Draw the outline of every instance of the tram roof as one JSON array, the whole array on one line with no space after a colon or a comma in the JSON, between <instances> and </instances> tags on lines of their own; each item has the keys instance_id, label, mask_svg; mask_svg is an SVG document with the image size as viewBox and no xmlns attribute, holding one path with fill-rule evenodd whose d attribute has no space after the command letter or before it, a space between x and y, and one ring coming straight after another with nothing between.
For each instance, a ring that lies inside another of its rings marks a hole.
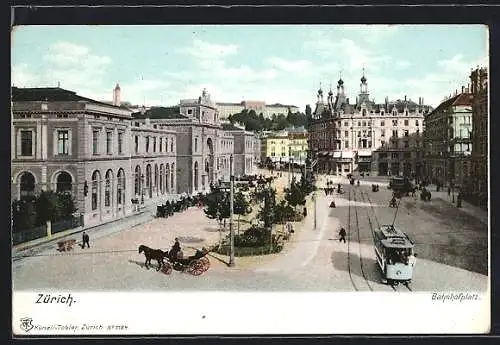
<instances>
[{"instance_id":1,"label":"tram roof","mask_svg":"<svg viewBox=\"0 0 500 345\"><path fill-rule=\"evenodd\" d=\"M383 235L379 239L383 246L387 247L398 248L413 248L413 243L404 232L397 228L392 225L381 225L378 232Z\"/></svg>"}]
</instances>

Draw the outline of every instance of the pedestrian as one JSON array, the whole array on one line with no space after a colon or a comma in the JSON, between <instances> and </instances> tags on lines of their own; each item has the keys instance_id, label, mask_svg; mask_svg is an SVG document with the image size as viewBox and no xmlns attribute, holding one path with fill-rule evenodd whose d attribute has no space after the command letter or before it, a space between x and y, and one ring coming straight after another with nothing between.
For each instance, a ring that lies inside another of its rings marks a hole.
<instances>
[{"instance_id":1,"label":"pedestrian","mask_svg":"<svg viewBox=\"0 0 500 345\"><path fill-rule=\"evenodd\" d=\"M303 214L304 218L307 217L307 209L305 206L303 209Z\"/></svg>"},{"instance_id":2,"label":"pedestrian","mask_svg":"<svg viewBox=\"0 0 500 345\"><path fill-rule=\"evenodd\" d=\"M449 187L448 186L447 193L448 191L448 196L450 196L451 192L451 188Z\"/></svg>"},{"instance_id":3,"label":"pedestrian","mask_svg":"<svg viewBox=\"0 0 500 345\"><path fill-rule=\"evenodd\" d=\"M340 235L339 242L340 242L344 241L342 242L346 243L346 238L345 240L346 232L346 231L342 226L339 232L339 237Z\"/></svg>"},{"instance_id":4,"label":"pedestrian","mask_svg":"<svg viewBox=\"0 0 500 345\"><path fill-rule=\"evenodd\" d=\"M85 232L83 232L82 237L82 249L86 248L85 247L85 243L89 249L90 248L89 241L89 235Z\"/></svg>"}]
</instances>

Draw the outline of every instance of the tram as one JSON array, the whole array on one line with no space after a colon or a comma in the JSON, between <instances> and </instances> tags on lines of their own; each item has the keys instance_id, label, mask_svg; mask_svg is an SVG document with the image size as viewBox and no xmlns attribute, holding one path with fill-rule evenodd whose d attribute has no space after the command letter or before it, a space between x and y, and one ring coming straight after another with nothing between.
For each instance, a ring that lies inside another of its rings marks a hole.
<instances>
[{"instance_id":1,"label":"tram","mask_svg":"<svg viewBox=\"0 0 500 345\"><path fill-rule=\"evenodd\" d=\"M374 232L374 245L377 262L383 275L384 284L397 285L401 283L406 284L411 283L415 260L414 245L407 234L392 225L381 225L379 229Z\"/></svg>"}]
</instances>

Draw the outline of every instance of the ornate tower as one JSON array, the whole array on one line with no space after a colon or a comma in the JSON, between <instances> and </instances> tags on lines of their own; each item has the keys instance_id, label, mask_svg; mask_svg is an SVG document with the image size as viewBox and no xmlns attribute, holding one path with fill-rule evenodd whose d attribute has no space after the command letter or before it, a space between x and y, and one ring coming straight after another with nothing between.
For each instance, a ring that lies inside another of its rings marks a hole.
<instances>
[{"instance_id":1,"label":"ornate tower","mask_svg":"<svg viewBox=\"0 0 500 345\"><path fill-rule=\"evenodd\" d=\"M357 104L361 104L364 102L368 103L369 101L369 95L367 85L367 79L365 76L365 70L363 67L363 72L361 80L359 97L358 100L359 103Z\"/></svg>"},{"instance_id":2,"label":"ornate tower","mask_svg":"<svg viewBox=\"0 0 500 345\"><path fill-rule=\"evenodd\" d=\"M120 106L121 104L121 90L119 85L117 82L116 86L113 91L113 105L116 106Z\"/></svg>"}]
</instances>

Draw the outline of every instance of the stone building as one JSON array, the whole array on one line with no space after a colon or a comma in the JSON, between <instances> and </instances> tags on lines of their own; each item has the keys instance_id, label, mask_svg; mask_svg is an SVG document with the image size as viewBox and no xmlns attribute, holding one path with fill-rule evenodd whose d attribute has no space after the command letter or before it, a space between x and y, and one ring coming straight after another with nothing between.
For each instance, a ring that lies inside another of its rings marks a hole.
<instances>
[{"instance_id":1,"label":"stone building","mask_svg":"<svg viewBox=\"0 0 500 345\"><path fill-rule=\"evenodd\" d=\"M233 156L234 158L234 176L250 175L254 175L256 167L254 160L254 144L255 136L253 132L246 131L243 126L238 126L230 124L224 124L223 127L224 132L233 136L234 144Z\"/></svg>"},{"instance_id":2,"label":"stone building","mask_svg":"<svg viewBox=\"0 0 500 345\"><path fill-rule=\"evenodd\" d=\"M147 154L141 149L147 145L144 138L151 140L170 139L175 141L174 132L154 130L146 128L136 129L131 126L131 111L119 105L111 105L80 96L74 92L58 88L13 88L12 90L12 171L12 199L25 199L35 195L43 190L53 190L59 192L69 192L74 196L78 212L82 214L86 225L97 224L120 218L132 212L132 200L136 195L134 188L135 177L132 169L132 165L141 167L141 174L146 171L147 184L142 183L139 190L143 190L144 186L148 186L148 191L144 197L147 201L157 196L167 196L167 189L155 189L153 194L153 167L175 161L175 157L159 150L158 144L151 144ZM140 149L134 152L134 145Z\"/></svg>"},{"instance_id":3,"label":"stone building","mask_svg":"<svg viewBox=\"0 0 500 345\"><path fill-rule=\"evenodd\" d=\"M472 113L472 152L471 156L472 164L471 176L469 189L472 199L482 206L487 208L488 198L488 72L486 68L478 68L471 72L470 78L471 82L471 92L473 96Z\"/></svg>"},{"instance_id":4,"label":"stone building","mask_svg":"<svg viewBox=\"0 0 500 345\"><path fill-rule=\"evenodd\" d=\"M465 192L467 181L471 176L472 131L472 104L473 96L468 89L462 87L462 93L455 92L455 95L445 100L435 109L425 117L424 147L424 157L425 177L433 183L438 183L444 186L458 187Z\"/></svg>"},{"instance_id":5,"label":"stone building","mask_svg":"<svg viewBox=\"0 0 500 345\"><path fill-rule=\"evenodd\" d=\"M356 172L361 172L377 175L396 175L405 174L417 177L422 174L421 156L418 156L422 146L420 137L424 127L424 115L430 111L431 107L424 104L423 98L419 98L418 104L405 97L404 100L391 101L386 97L385 102L380 104L369 98L367 79L363 73L360 85L360 91L354 103L350 103L345 91L344 81L339 79L335 98L332 89L328 93L325 103L322 87L318 90L316 107L313 116L313 120L309 132L309 148L317 162L318 169L327 173L340 175Z\"/></svg>"},{"instance_id":6,"label":"stone building","mask_svg":"<svg viewBox=\"0 0 500 345\"><path fill-rule=\"evenodd\" d=\"M233 115L241 112L246 109L247 111L254 110L257 115L262 113L265 118L270 118L274 115L279 115L281 114L286 115L290 112L295 113L299 112L299 108L294 105L286 105L278 103L268 105L263 101L257 101L245 100L238 103L233 103L221 102L216 104L216 106L220 115L221 119L227 119L229 115Z\"/></svg>"}]
</instances>

